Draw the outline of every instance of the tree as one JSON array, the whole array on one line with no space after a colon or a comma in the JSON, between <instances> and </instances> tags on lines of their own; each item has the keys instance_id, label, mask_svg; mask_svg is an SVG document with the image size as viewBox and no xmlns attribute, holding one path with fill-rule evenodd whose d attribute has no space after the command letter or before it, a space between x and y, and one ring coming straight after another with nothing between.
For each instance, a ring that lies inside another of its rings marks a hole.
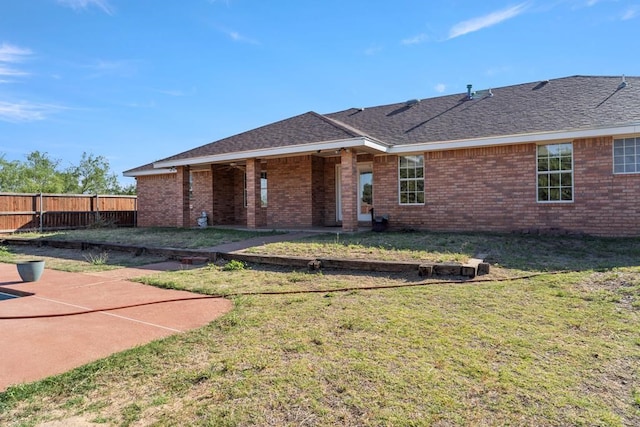
<instances>
[{"instance_id":1,"label":"tree","mask_svg":"<svg viewBox=\"0 0 640 427\"><path fill-rule=\"evenodd\" d=\"M60 160L51 159L47 153L35 151L28 155L25 162L15 161L8 161L0 153L0 192L36 193L115 194L135 194L135 185L121 186L115 173L111 173L108 161L104 156L97 156L84 152L78 166L71 166L65 170L59 170Z\"/></svg>"},{"instance_id":2,"label":"tree","mask_svg":"<svg viewBox=\"0 0 640 427\"><path fill-rule=\"evenodd\" d=\"M68 173L72 177L76 184L76 193L89 194L105 194L118 192L120 188L116 174L110 172L108 160L102 156L96 156L84 152L78 166L69 168Z\"/></svg>"},{"instance_id":3,"label":"tree","mask_svg":"<svg viewBox=\"0 0 640 427\"><path fill-rule=\"evenodd\" d=\"M21 182L21 187L20 192L31 193L61 193L64 191L63 178L57 170L61 160L51 159L47 153L42 153L38 151L34 151L28 155L26 163L19 169Z\"/></svg>"},{"instance_id":4,"label":"tree","mask_svg":"<svg viewBox=\"0 0 640 427\"><path fill-rule=\"evenodd\" d=\"M20 192L20 179L21 171L20 173L21 164L17 161L7 161L4 157L4 155L0 155L0 191L5 192Z\"/></svg>"}]
</instances>

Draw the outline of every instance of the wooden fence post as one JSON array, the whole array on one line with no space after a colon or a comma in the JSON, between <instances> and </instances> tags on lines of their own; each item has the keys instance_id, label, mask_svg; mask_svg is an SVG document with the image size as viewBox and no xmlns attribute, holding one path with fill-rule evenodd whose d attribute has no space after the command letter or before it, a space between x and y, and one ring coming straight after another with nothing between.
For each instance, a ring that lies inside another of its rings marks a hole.
<instances>
[{"instance_id":1,"label":"wooden fence post","mask_svg":"<svg viewBox=\"0 0 640 427\"><path fill-rule=\"evenodd\" d=\"M44 213L43 202L44 198L42 193L40 193L39 196L39 230L41 234L43 231L44 224L43 223L44 219L43 218Z\"/></svg>"}]
</instances>

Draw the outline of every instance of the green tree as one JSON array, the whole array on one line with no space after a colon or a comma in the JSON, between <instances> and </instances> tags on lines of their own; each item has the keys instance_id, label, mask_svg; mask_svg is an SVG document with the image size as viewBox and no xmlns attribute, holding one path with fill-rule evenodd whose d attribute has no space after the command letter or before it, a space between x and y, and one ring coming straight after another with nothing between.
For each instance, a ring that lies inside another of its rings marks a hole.
<instances>
[{"instance_id":1,"label":"green tree","mask_svg":"<svg viewBox=\"0 0 640 427\"><path fill-rule=\"evenodd\" d=\"M20 178L22 165L17 161L9 161L5 159L4 155L0 155L0 191L5 192L21 192L20 188L21 182Z\"/></svg>"},{"instance_id":2,"label":"green tree","mask_svg":"<svg viewBox=\"0 0 640 427\"><path fill-rule=\"evenodd\" d=\"M105 157L84 153L78 165L73 165L65 170L59 170L60 160L53 159L46 153L35 151L27 155L25 162L15 161L7 161L4 156L0 153L0 192L35 193L116 194L135 194L135 184L123 186L118 182L117 175L111 171L108 161Z\"/></svg>"},{"instance_id":3,"label":"green tree","mask_svg":"<svg viewBox=\"0 0 640 427\"><path fill-rule=\"evenodd\" d=\"M79 164L76 166L69 168L67 172L76 184L76 189L74 192L85 194L101 194L118 193L121 188L118 182L117 175L111 172L108 160L102 156L96 156L84 152Z\"/></svg>"},{"instance_id":4,"label":"green tree","mask_svg":"<svg viewBox=\"0 0 640 427\"><path fill-rule=\"evenodd\" d=\"M43 153L39 151L34 151L28 155L26 163L19 169L21 182L21 187L20 192L31 193L62 193L65 191L63 178L57 169L61 161L49 157L48 153Z\"/></svg>"}]
</instances>

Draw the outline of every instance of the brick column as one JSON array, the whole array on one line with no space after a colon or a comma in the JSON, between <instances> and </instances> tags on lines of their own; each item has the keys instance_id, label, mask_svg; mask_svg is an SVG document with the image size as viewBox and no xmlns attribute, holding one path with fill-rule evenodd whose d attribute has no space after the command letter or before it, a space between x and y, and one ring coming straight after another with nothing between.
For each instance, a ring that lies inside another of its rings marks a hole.
<instances>
[{"instance_id":1,"label":"brick column","mask_svg":"<svg viewBox=\"0 0 640 427\"><path fill-rule=\"evenodd\" d=\"M260 182L261 164L258 159L248 159L246 162L246 174L247 196L247 228L256 228L259 226L260 218L261 201L260 196Z\"/></svg>"},{"instance_id":2,"label":"brick column","mask_svg":"<svg viewBox=\"0 0 640 427\"><path fill-rule=\"evenodd\" d=\"M177 175L176 182L178 198L177 203L178 203L176 219L176 227L188 227L192 226L189 193L189 167L187 166L177 167Z\"/></svg>"},{"instance_id":3,"label":"brick column","mask_svg":"<svg viewBox=\"0 0 640 427\"><path fill-rule=\"evenodd\" d=\"M341 177L342 231L358 231L357 192L358 194L357 183L358 176L357 173L357 155L353 149L341 150Z\"/></svg>"}]
</instances>

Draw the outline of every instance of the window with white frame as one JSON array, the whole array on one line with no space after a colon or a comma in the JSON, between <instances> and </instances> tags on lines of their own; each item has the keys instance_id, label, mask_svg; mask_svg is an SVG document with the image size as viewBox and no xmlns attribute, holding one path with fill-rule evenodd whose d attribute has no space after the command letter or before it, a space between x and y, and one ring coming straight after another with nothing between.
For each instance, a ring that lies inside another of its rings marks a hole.
<instances>
[{"instance_id":1,"label":"window with white frame","mask_svg":"<svg viewBox=\"0 0 640 427\"><path fill-rule=\"evenodd\" d=\"M401 205L420 204L424 204L425 199L424 194L424 155L412 155L410 156L399 156L399 202Z\"/></svg>"},{"instance_id":2,"label":"window with white frame","mask_svg":"<svg viewBox=\"0 0 640 427\"><path fill-rule=\"evenodd\" d=\"M267 173L266 171L262 171L260 175L260 191L261 203L261 207L267 207Z\"/></svg>"},{"instance_id":3,"label":"window with white frame","mask_svg":"<svg viewBox=\"0 0 640 427\"><path fill-rule=\"evenodd\" d=\"M563 143L561 144L538 145L537 150L537 198L538 202L569 202L573 201L573 150L572 143Z\"/></svg>"},{"instance_id":4,"label":"window with white frame","mask_svg":"<svg viewBox=\"0 0 640 427\"><path fill-rule=\"evenodd\" d=\"M640 173L640 137L632 137L634 138L614 139L613 150L613 165L614 173Z\"/></svg>"}]
</instances>

